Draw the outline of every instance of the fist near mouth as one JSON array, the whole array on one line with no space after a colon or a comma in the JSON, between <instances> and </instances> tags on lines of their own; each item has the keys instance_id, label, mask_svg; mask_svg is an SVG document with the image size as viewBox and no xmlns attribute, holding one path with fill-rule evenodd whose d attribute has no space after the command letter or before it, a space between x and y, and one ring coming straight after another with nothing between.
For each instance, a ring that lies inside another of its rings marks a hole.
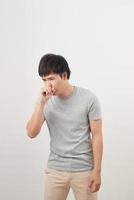
<instances>
[{"instance_id":1,"label":"fist near mouth","mask_svg":"<svg viewBox=\"0 0 134 200\"><path fill-rule=\"evenodd\" d=\"M43 87L42 90L42 94L45 96L50 96L54 94L55 93L55 89L50 86L49 87L45 88L47 87Z\"/></svg>"}]
</instances>

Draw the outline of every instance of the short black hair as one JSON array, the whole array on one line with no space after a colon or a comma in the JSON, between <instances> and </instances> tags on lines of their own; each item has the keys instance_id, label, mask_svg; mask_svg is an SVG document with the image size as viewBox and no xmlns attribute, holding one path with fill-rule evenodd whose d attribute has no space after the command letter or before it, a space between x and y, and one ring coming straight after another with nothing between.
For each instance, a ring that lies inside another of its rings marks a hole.
<instances>
[{"instance_id":1,"label":"short black hair","mask_svg":"<svg viewBox=\"0 0 134 200\"><path fill-rule=\"evenodd\" d=\"M48 75L52 73L54 73L59 74L62 78L62 74L65 72L67 72L67 79L71 78L70 77L71 72L69 68L68 63L64 57L63 56L50 53L46 54L41 58L41 59L39 63L38 72L40 74L38 75L42 77Z\"/></svg>"}]
</instances>

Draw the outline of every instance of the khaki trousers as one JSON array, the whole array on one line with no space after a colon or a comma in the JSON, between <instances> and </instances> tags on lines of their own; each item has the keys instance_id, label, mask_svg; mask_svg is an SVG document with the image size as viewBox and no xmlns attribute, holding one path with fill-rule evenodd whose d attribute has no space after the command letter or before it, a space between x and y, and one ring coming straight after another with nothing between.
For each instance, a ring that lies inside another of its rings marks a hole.
<instances>
[{"instance_id":1,"label":"khaki trousers","mask_svg":"<svg viewBox=\"0 0 134 200\"><path fill-rule=\"evenodd\" d=\"M45 183L44 200L66 200L69 192L70 188L72 188L73 193L76 200L97 200L97 192L91 193L89 189L88 188L88 181L90 177L91 171L75 172L60 171L58 170L47 168L45 171Z\"/></svg>"}]
</instances>

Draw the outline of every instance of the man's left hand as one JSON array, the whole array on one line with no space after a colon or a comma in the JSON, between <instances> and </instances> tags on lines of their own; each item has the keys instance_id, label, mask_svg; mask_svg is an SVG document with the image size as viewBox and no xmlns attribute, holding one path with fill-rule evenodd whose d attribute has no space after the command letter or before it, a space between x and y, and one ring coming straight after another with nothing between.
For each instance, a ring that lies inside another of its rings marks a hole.
<instances>
[{"instance_id":1,"label":"man's left hand","mask_svg":"<svg viewBox=\"0 0 134 200\"><path fill-rule=\"evenodd\" d=\"M89 178L88 184L88 188L90 191L91 192L97 192L99 190L101 183L101 176L99 172L93 171L92 172Z\"/></svg>"}]
</instances>

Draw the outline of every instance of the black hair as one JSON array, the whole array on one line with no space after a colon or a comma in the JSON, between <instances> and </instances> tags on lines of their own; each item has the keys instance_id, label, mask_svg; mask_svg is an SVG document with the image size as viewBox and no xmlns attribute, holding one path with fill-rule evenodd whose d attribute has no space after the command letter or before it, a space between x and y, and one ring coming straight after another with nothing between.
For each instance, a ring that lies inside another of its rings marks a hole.
<instances>
[{"instance_id":1,"label":"black hair","mask_svg":"<svg viewBox=\"0 0 134 200\"><path fill-rule=\"evenodd\" d=\"M40 76L42 77L48 75L52 73L54 73L59 74L62 78L62 75L65 71L67 74L67 79L71 78L70 77L71 72L69 68L68 63L66 60L63 56L49 53L50 54L45 54L41 59L39 63L38 71L39 75Z\"/></svg>"}]
</instances>

